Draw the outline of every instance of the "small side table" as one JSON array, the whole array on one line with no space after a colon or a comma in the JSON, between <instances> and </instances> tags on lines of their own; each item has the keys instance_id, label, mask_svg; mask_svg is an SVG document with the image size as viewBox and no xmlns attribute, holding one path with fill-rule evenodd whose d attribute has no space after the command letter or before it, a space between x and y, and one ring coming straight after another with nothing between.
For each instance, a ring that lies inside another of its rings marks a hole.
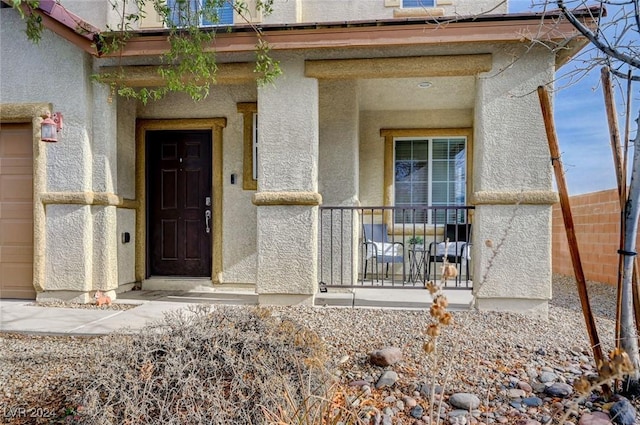
<instances>
[{"instance_id":1,"label":"small side table","mask_svg":"<svg viewBox=\"0 0 640 425\"><path fill-rule=\"evenodd\" d=\"M426 253L424 245L412 245L408 251L409 255L409 282L413 283L420 282L424 283L425 279L425 257Z\"/></svg>"}]
</instances>

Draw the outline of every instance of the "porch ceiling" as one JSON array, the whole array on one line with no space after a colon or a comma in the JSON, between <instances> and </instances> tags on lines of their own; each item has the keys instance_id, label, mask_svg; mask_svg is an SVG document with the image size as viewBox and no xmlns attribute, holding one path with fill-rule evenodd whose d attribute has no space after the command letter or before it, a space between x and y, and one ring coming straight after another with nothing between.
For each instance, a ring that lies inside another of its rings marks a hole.
<instances>
[{"instance_id":1,"label":"porch ceiling","mask_svg":"<svg viewBox=\"0 0 640 425\"><path fill-rule=\"evenodd\" d=\"M373 79L358 80L360 111L404 110L461 109L472 109L474 105L475 91L475 76L462 76L458 77L406 78ZM429 82L432 86L422 89L419 85L424 82Z\"/></svg>"}]
</instances>

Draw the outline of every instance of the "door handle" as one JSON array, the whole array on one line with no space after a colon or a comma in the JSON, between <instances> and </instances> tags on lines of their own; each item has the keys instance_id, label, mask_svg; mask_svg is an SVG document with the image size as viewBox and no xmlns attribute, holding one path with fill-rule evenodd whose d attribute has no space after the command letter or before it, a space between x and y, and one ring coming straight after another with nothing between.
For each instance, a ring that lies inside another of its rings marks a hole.
<instances>
[{"instance_id":1,"label":"door handle","mask_svg":"<svg viewBox=\"0 0 640 425\"><path fill-rule=\"evenodd\" d=\"M206 233L210 233L210 223L211 217L212 215L210 210L205 210L205 217Z\"/></svg>"}]
</instances>

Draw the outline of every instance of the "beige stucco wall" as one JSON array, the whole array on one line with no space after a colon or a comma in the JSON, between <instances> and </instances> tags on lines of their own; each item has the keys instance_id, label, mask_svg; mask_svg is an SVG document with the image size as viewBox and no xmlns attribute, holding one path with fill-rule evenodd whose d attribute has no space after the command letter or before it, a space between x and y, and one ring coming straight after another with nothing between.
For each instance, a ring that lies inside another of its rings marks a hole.
<instances>
[{"instance_id":1,"label":"beige stucco wall","mask_svg":"<svg viewBox=\"0 0 640 425\"><path fill-rule=\"evenodd\" d=\"M551 163L536 89L538 85L547 84L553 81L554 69L554 59L545 48L532 49L525 54L524 47L515 45L505 45L496 49L494 56L494 70L478 79L475 114L475 138L481 148L475 152L474 163L474 179L477 183L475 191L501 190L506 191L535 190L551 190L552 184Z\"/></svg>"},{"instance_id":2,"label":"beige stucco wall","mask_svg":"<svg viewBox=\"0 0 640 425\"><path fill-rule=\"evenodd\" d=\"M260 151L258 166L259 173L258 195L277 197L292 192L316 194L318 187L318 115L318 80L304 77L304 56L297 54L277 54L276 59L280 60L283 74L278 80L277 86L263 86L258 88L258 109L260 116L258 123L258 132ZM317 288L317 223L318 207L311 205L263 205L258 205L258 263L257 288L261 302L269 304L296 295L297 299L289 302L311 303Z\"/></svg>"},{"instance_id":3,"label":"beige stucco wall","mask_svg":"<svg viewBox=\"0 0 640 425\"><path fill-rule=\"evenodd\" d=\"M135 211L131 209L118 208L117 213L117 229L116 236L118 267L118 285L120 286L135 282L135 248L136 244L135 219ZM130 236L130 243L125 243L122 239L124 232L128 232Z\"/></svg>"},{"instance_id":4,"label":"beige stucco wall","mask_svg":"<svg viewBox=\"0 0 640 425\"><path fill-rule=\"evenodd\" d=\"M478 80L475 114L473 177L477 199L487 199L486 195L491 193L491 199L478 206L475 214L472 257L479 260L474 262L474 276L484 278L474 280L474 290L479 308L499 310L528 311L545 316L547 312L547 303L551 295L551 206L553 202L551 164L536 88L553 80L554 70L553 57L544 48L533 49L525 55L514 46L505 46L494 53L494 69ZM488 245L496 246L501 241L505 242L492 262ZM547 192L550 196L538 196ZM514 62L513 57L521 57Z\"/></svg>"},{"instance_id":5,"label":"beige stucco wall","mask_svg":"<svg viewBox=\"0 0 640 425\"><path fill-rule=\"evenodd\" d=\"M507 3L497 0L437 0L434 8L415 8L401 9L402 0L273 0L273 12L267 16L262 16L261 23L268 24L298 23L335 22L350 20L390 19L396 17L424 17L429 15L450 17L475 15L482 13L502 14L507 12ZM113 28L117 28L121 20L121 11L110 8L108 0L61 0L61 4L93 25L104 29L108 25ZM162 24L157 20L153 18L154 13L152 3L148 0L147 14L142 26L157 26ZM236 24L245 24L243 20L238 19ZM244 2L252 7L254 1ZM129 6L130 11L134 12L133 8Z\"/></svg>"},{"instance_id":6,"label":"beige stucco wall","mask_svg":"<svg viewBox=\"0 0 640 425\"><path fill-rule=\"evenodd\" d=\"M319 81L319 167L318 186L324 203L332 205L353 205L357 202L359 178L358 174L359 166L358 154L359 150L359 123L357 81L347 80L345 81Z\"/></svg>"},{"instance_id":7,"label":"beige stucco wall","mask_svg":"<svg viewBox=\"0 0 640 425\"><path fill-rule=\"evenodd\" d=\"M550 207L545 205L478 205L473 225L474 241L472 257L480 260L474 263L474 291L477 297L477 304L480 309L491 310L526 311L543 316L547 316L547 302L551 297L551 253L550 249L551 243L550 231L551 223Z\"/></svg>"},{"instance_id":8,"label":"beige stucco wall","mask_svg":"<svg viewBox=\"0 0 640 425\"><path fill-rule=\"evenodd\" d=\"M91 206L61 205L49 205L46 209L46 245L45 250L46 256L45 279L44 291L76 291L80 292L90 290L93 275L92 264L92 233Z\"/></svg>"},{"instance_id":9,"label":"beige stucco wall","mask_svg":"<svg viewBox=\"0 0 640 425\"><path fill-rule=\"evenodd\" d=\"M359 188L359 122L357 82L352 80L340 81L327 81L319 81L319 165L318 188L325 205L338 206L359 206L358 196ZM357 269L358 247L358 218L354 211L335 212L326 211L321 218L320 241L320 273L319 280L329 284L348 284L355 283ZM341 257L342 261L331 261L332 255Z\"/></svg>"},{"instance_id":10,"label":"beige stucco wall","mask_svg":"<svg viewBox=\"0 0 640 425\"><path fill-rule=\"evenodd\" d=\"M0 71L3 77L0 83L0 103L44 102L53 104L53 110L64 114L64 128L58 135L59 143L44 143L39 147L47 163L34 179L41 182L34 197L35 202L46 199L43 215L36 221L45 223L36 229L34 256L41 259L34 264L43 270L34 270L34 276L42 276L40 299L55 297L87 302L91 291L98 289L113 289L117 284L115 209L99 201L95 203L97 191L104 200L112 194L116 183L114 135L115 110L106 103L107 90L92 83L92 59L72 44L47 30L37 46L24 36L24 26L14 9L1 9L0 36L3 40ZM55 65L56 72L53 77L51 70Z\"/></svg>"},{"instance_id":11,"label":"beige stucco wall","mask_svg":"<svg viewBox=\"0 0 640 425\"><path fill-rule=\"evenodd\" d=\"M302 11L301 16L302 22L339 22L347 20L382 19L391 19L404 11L400 8L401 0L353 0L349 1L341 0L314 0L302 2ZM506 13L507 7L506 3L495 0L436 0L436 8L412 8L404 9L418 14L411 16L427 16L432 13L436 16L446 16L473 15L485 12L498 13Z\"/></svg>"},{"instance_id":12,"label":"beige stucco wall","mask_svg":"<svg viewBox=\"0 0 640 425\"><path fill-rule=\"evenodd\" d=\"M107 25L113 25L118 21L115 12L110 5L110 1L94 0L58 0L59 3L71 12L79 16L85 21L96 27L103 29L107 29Z\"/></svg>"},{"instance_id":13,"label":"beige stucco wall","mask_svg":"<svg viewBox=\"0 0 640 425\"><path fill-rule=\"evenodd\" d=\"M117 97L114 101L117 109L117 134L116 138L117 154L117 194L126 200L135 200L135 139L136 105L135 101ZM119 286L135 282L135 246L136 230L135 209L117 208L117 228L116 235L118 271L117 281ZM126 244L121 240L125 232L129 233L131 240Z\"/></svg>"}]
</instances>

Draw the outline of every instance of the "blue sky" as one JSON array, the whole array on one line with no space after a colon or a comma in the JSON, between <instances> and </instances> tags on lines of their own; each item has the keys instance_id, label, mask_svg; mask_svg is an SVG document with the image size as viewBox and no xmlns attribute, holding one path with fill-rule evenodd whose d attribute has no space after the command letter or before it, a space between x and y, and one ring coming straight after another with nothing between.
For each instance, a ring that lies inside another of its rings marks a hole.
<instances>
[{"instance_id":1,"label":"blue sky","mask_svg":"<svg viewBox=\"0 0 640 425\"><path fill-rule=\"evenodd\" d=\"M567 87L567 81L561 77L576 68L582 68L580 63L569 62L558 71L557 76L559 80L556 86L558 90L555 96L555 122L566 175L567 185L571 195L609 189L617 187L613 164L611 147L602 89L600 82L600 67L593 69L580 81ZM510 13L530 10L531 0L509 0ZM614 91L617 109L619 114L618 121L624 131L623 107L621 103L622 98L619 91ZM633 122L637 113L637 107L640 103L636 103L636 107L632 109L632 138L635 134Z\"/></svg>"}]
</instances>

